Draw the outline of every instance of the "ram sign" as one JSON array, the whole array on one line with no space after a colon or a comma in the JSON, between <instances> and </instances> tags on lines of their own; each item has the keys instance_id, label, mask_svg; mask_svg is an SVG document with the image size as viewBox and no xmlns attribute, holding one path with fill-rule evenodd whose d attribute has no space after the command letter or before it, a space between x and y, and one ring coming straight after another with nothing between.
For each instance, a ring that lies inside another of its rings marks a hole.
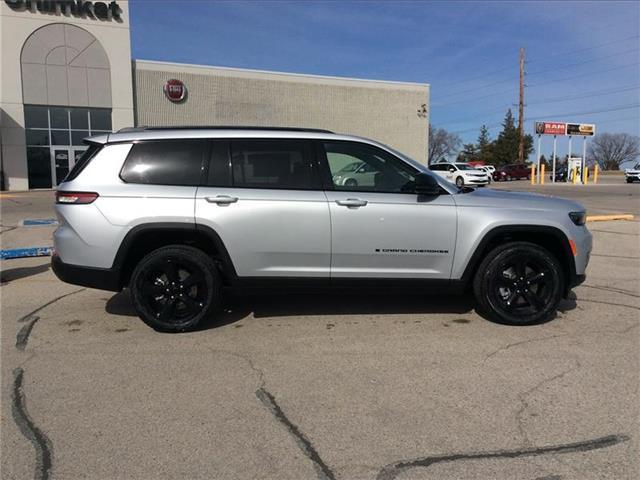
<instances>
[{"instance_id":1,"label":"ram sign","mask_svg":"<svg viewBox=\"0 0 640 480\"><path fill-rule=\"evenodd\" d=\"M566 135L573 136L571 135L580 136L591 136L595 134L595 124L578 124L559 122L535 122L535 133L538 135L558 135L562 136Z\"/></svg>"},{"instance_id":2,"label":"ram sign","mask_svg":"<svg viewBox=\"0 0 640 480\"><path fill-rule=\"evenodd\" d=\"M535 122L535 130L536 134L541 135L566 135L566 130L567 124L560 122Z\"/></svg>"}]
</instances>

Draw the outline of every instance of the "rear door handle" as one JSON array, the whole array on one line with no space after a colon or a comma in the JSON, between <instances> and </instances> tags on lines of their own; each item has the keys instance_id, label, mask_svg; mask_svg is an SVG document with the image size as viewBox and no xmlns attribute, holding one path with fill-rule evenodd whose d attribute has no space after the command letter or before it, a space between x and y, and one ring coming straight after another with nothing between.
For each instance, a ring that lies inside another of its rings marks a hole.
<instances>
[{"instance_id":1,"label":"rear door handle","mask_svg":"<svg viewBox=\"0 0 640 480\"><path fill-rule=\"evenodd\" d=\"M237 202L239 198L225 195L219 195L215 197L205 197L205 200L210 203L215 203L219 205L226 205Z\"/></svg>"},{"instance_id":2,"label":"rear door handle","mask_svg":"<svg viewBox=\"0 0 640 480\"><path fill-rule=\"evenodd\" d=\"M359 207L366 206L368 202L365 200L358 199L352 198L348 198L350 199L342 200L336 200L336 203L341 206L345 206L351 208L355 208Z\"/></svg>"}]
</instances>

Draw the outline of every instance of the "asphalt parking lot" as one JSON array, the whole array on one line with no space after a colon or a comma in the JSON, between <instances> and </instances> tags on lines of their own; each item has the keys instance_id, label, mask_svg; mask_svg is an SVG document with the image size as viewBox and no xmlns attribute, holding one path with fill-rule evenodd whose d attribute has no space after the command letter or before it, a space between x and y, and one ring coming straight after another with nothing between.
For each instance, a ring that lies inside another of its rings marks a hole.
<instances>
[{"instance_id":1,"label":"asphalt parking lot","mask_svg":"<svg viewBox=\"0 0 640 480\"><path fill-rule=\"evenodd\" d=\"M61 284L50 271L47 257L7 260L1 263L2 478L181 479L515 479L534 480L639 479L640 293L640 222L636 221L591 223L595 243L586 283L576 288L553 321L532 327L511 327L494 324L476 315L470 298L347 292L318 296L307 294L235 295L227 299L216 320L194 333L171 335L154 332L136 318L126 292L117 294ZM577 199L592 213L640 213L640 185L627 185L618 177L593 186L551 185L533 187L524 182L499 183L496 188L530 190ZM24 218L51 218L51 191L2 196L2 249L27 241L45 243L52 227L20 227Z\"/></svg>"}]
</instances>

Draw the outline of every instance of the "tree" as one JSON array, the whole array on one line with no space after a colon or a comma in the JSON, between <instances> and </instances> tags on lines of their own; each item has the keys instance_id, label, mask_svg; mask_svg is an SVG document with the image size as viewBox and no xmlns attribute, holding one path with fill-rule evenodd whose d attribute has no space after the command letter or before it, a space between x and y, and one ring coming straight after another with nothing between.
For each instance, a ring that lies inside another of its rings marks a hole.
<instances>
[{"instance_id":1,"label":"tree","mask_svg":"<svg viewBox=\"0 0 640 480\"><path fill-rule=\"evenodd\" d=\"M543 165L544 163L546 169L547 168L549 167L549 162L546 158L544 154L542 154L539 159L540 164Z\"/></svg>"},{"instance_id":2,"label":"tree","mask_svg":"<svg viewBox=\"0 0 640 480\"><path fill-rule=\"evenodd\" d=\"M478 160L479 151L476 145L472 143L464 144L462 151L458 154L457 159L458 162L462 162L464 163L476 160Z\"/></svg>"},{"instance_id":3,"label":"tree","mask_svg":"<svg viewBox=\"0 0 640 480\"><path fill-rule=\"evenodd\" d=\"M519 145L519 133L515 123L511 108L506 113L505 118L502 124L503 128L493 145L494 149L494 153L493 157L496 164L508 164L517 162ZM533 137L530 135L525 135L524 140L524 156L526 159L533 150Z\"/></svg>"},{"instance_id":4,"label":"tree","mask_svg":"<svg viewBox=\"0 0 640 480\"><path fill-rule=\"evenodd\" d=\"M429 139L428 160L428 164L436 163L444 160L453 155L458 149L462 142L459 136L449 132L442 128L435 128L429 125Z\"/></svg>"},{"instance_id":5,"label":"tree","mask_svg":"<svg viewBox=\"0 0 640 480\"><path fill-rule=\"evenodd\" d=\"M482 124L479 134L477 142L478 154L478 160L484 161L486 163L492 163L493 159L493 144L490 139L490 138L487 126Z\"/></svg>"},{"instance_id":6,"label":"tree","mask_svg":"<svg viewBox=\"0 0 640 480\"><path fill-rule=\"evenodd\" d=\"M603 170L619 170L622 163L634 161L640 154L640 137L624 133L602 133L593 138L589 145L589 152L588 156L592 160L598 163Z\"/></svg>"}]
</instances>

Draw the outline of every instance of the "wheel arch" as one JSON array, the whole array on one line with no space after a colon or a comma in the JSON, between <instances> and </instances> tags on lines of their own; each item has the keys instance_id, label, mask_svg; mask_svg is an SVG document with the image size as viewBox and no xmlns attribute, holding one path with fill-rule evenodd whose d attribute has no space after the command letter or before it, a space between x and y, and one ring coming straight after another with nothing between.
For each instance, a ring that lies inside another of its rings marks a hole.
<instances>
[{"instance_id":1,"label":"wheel arch","mask_svg":"<svg viewBox=\"0 0 640 480\"><path fill-rule=\"evenodd\" d=\"M112 269L118 272L119 286L126 286L136 265L145 255L158 248L169 245L189 245L200 249L215 259L221 271L223 281L236 276L235 268L224 243L218 233L208 226L187 223L171 222L158 222L138 225L132 228L125 236L115 257Z\"/></svg>"},{"instance_id":2,"label":"wheel arch","mask_svg":"<svg viewBox=\"0 0 640 480\"><path fill-rule=\"evenodd\" d=\"M475 249L466 266L461 279L466 288L471 284L479 266L485 256L496 247L505 243L517 241L524 241L538 245L550 252L560 263L564 277L564 290L566 295L576 275L574 258L568 237L561 229L552 226L536 225L508 225L494 227L486 233Z\"/></svg>"}]
</instances>

